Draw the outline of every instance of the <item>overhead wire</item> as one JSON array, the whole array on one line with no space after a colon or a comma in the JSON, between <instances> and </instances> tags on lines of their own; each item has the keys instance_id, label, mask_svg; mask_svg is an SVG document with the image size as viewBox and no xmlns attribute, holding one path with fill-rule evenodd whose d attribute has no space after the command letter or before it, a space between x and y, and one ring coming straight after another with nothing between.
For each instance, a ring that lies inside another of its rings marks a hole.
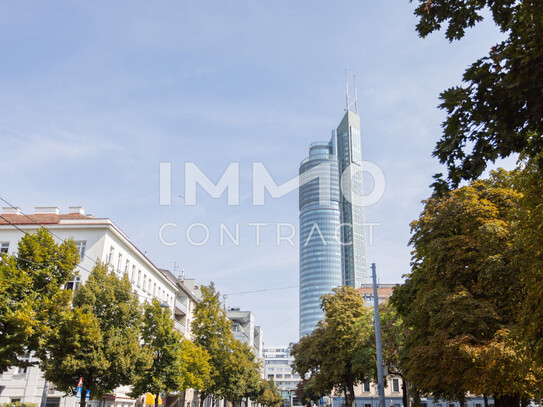
<instances>
[{"instance_id":1,"label":"overhead wire","mask_svg":"<svg viewBox=\"0 0 543 407\"><path fill-rule=\"evenodd\" d=\"M35 236L22 229L18 226L4 217L5 216L0 215L1 220L2 219L12 226L44 247L50 250L56 255L62 256L64 260L71 262L74 268L79 268L85 271L90 275L91 271L67 258L61 253L56 252L54 248L47 245L39 240L35 238ZM135 290L129 292L135 293L139 297L149 299L150 294L148 295L140 294ZM21 260L33 263L37 265L41 265L45 263L38 263L25 259L21 259ZM118 291L122 290L123 294L127 292L117 287L113 288ZM106 288L106 286L100 283L96 284ZM39 225L43 227L49 231L49 229L39 223ZM95 260L94 260L95 264L99 263ZM58 256L55 260L59 260ZM4 202L7 202L1 198Z\"/></svg>"},{"instance_id":2,"label":"overhead wire","mask_svg":"<svg viewBox=\"0 0 543 407\"><path fill-rule=\"evenodd\" d=\"M294 286L278 287L265 289L241 291L241 292L228 293L222 294L223 298L233 295L242 295L252 293L272 291L290 289L299 287L299 285L292 285ZM67 241L56 234L43 224L37 221L28 215L20 211L19 214L27 218L35 224L46 229L50 234L63 242ZM38 240L32 235L22 229L1 215L0 218L40 244L54 251L54 249L46 245L42 242ZM76 264L72 262L72 265L86 272L90 275L91 271L80 265L80 263ZM18 210L19 208L15 206L0 196L0 200L1 200L12 208ZM91 261L96 265L99 264L97 260L92 258L83 252L83 256ZM136 293L140 297L148 298L148 296ZM64 260L71 261L64 256L63 255ZM60 255L62 253L56 253Z\"/></svg>"}]
</instances>

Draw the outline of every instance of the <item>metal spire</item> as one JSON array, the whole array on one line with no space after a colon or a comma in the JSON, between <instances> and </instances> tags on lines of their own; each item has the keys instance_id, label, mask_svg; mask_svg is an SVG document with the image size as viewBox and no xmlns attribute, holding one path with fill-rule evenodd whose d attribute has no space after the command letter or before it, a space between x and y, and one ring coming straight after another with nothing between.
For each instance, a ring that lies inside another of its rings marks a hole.
<instances>
[{"instance_id":1,"label":"metal spire","mask_svg":"<svg viewBox=\"0 0 543 407\"><path fill-rule=\"evenodd\" d=\"M356 85L356 77L354 74L354 99L350 97L349 98L349 94L348 73L346 68L345 71L345 78L346 100L346 106L345 110L348 111L354 108L352 111L358 114L357 88Z\"/></svg>"}]
</instances>

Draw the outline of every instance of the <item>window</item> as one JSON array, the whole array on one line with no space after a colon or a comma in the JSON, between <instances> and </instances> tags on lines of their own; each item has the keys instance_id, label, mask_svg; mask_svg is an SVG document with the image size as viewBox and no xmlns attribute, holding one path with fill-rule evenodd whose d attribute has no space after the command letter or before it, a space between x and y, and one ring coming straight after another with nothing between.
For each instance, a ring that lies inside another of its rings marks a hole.
<instances>
[{"instance_id":1,"label":"window","mask_svg":"<svg viewBox=\"0 0 543 407\"><path fill-rule=\"evenodd\" d=\"M395 378L393 379L392 380L392 391L395 392L399 392L399 379Z\"/></svg>"},{"instance_id":2,"label":"window","mask_svg":"<svg viewBox=\"0 0 543 407\"><path fill-rule=\"evenodd\" d=\"M9 247L9 242L2 242L0 245L0 253L8 253Z\"/></svg>"},{"instance_id":3,"label":"window","mask_svg":"<svg viewBox=\"0 0 543 407\"><path fill-rule=\"evenodd\" d=\"M482 404L480 403L475 403L475 407L482 407Z\"/></svg>"},{"instance_id":4,"label":"window","mask_svg":"<svg viewBox=\"0 0 543 407\"><path fill-rule=\"evenodd\" d=\"M24 356L19 359L21 362L28 363L30 360L30 353L26 353ZM28 370L28 367L26 366L22 367L18 367L18 369L17 373L20 374L26 374Z\"/></svg>"},{"instance_id":5,"label":"window","mask_svg":"<svg viewBox=\"0 0 543 407\"><path fill-rule=\"evenodd\" d=\"M371 404L367 403L363 405L366 407L371 407Z\"/></svg>"},{"instance_id":6,"label":"window","mask_svg":"<svg viewBox=\"0 0 543 407\"><path fill-rule=\"evenodd\" d=\"M55 397L51 398L52 397L47 397L45 407L59 407L60 403L60 399L59 397Z\"/></svg>"},{"instance_id":7,"label":"window","mask_svg":"<svg viewBox=\"0 0 543 407\"><path fill-rule=\"evenodd\" d=\"M148 282L148 290L147 290L150 294L151 292L152 282L150 277L149 279Z\"/></svg>"},{"instance_id":8,"label":"window","mask_svg":"<svg viewBox=\"0 0 543 407\"><path fill-rule=\"evenodd\" d=\"M232 327L232 331L235 332L241 332L241 328L240 328L239 324L233 324Z\"/></svg>"},{"instance_id":9,"label":"window","mask_svg":"<svg viewBox=\"0 0 543 407\"><path fill-rule=\"evenodd\" d=\"M121 271L122 255L120 252L118 255L118 257L117 270L119 274Z\"/></svg>"},{"instance_id":10,"label":"window","mask_svg":"<svg viewBox=\"0 0 543 407\"><path fill-rule=\"evenodd\" d=\"M112 246L111 245L110 249L108 261L111 265L112 264L114 255L114 247Z\"/></svg>"},{"instance_id":11,"label":"window","mask_svg":"<svg viewBox=\"0 0 543 407\"><path fill-rule=\"evenodd\" d=\"M282 374L278 374L277 373L276 378L283 378L283 375Z\"/></svg>"},{"instance_id":12,"label":"window","mask_svg":"<svg viewBox=\"0 0 543 407\"><path fill-rule=\"evenodd\" d=\"M148 276L144 275L143 280L143 291L147 290L146 289L147 281L147 277Z\"/></svg>"},{"instance_id":13,"label":"window","mask_svg":"<svg viewBox=\"0 0 543 407\"><path fill-rule=\"evenodd\" d=\"M85 255L86 247L86 241L75 241L76 246L78 250L80 258L80 261L83 261Z\"/></svg>"},{"instance_id":14,"label":"window","mask_svg":"<svg viewBox=\"0 0 543 407\"><path fill-rule=\"evenodd\" d=\"M124 274L128 276L129 270L130 261L127 258L125 265L125 267Z\"/></svg>"},{"instance_id":15,"label":"window","mask_svg":"<svg viewBox=\"0 0 543 407\"><path fill-rule=\"evenodd\" d=\"M271 373L269 376L268 374L268 379L273 379L274 377L273 373L272 375Z\"/></svg>"},{"instance_id":16,"label":"window","mask_svg":"<svg viewBox=\"0 0 543 407\"><path fill-rule=\"evenodd\" d=\"M132 283L136 283L136 267L134 264L132 267Z\"/></svg>"},{"instance_id":17,"label":"window","mask_svg":"<svg viewBox=\"0 0 543 407\"><path fill-rule=\"evenodd\" d=\"M65 289L70 290L76 291L81 283L81 281L80 276L75 276L73 280L65 284Z\"/></svg>"},{"instance_id":18,"label":"window","mask_svg":"<svg viewBox=\"0 0 543 407\"><path fill-rule=\"evenodd\" d=\"M16 403L21 401L21 398L11 398L11 403Z\"/></svg>"},{"instance_id":19,"label":"window","mask_svg":"<svg viewBox=\"0 0 543 407\"><path fill-rule=\"evenodd\" d=\"M153 295L155 298L156 294L156 283L154 283L153 290L152 296Z\"/></svg>"},{"instance_id":20,"label":"window","mask_svg":"<svg viewBox=\"0 0 543 407\"><path fill-rule=\"evenodd\" d=\"M370 383L368 382L364 382L363 385L363 392L370 392Z\"/></svg>"},{"instance_id":21,"label":"window","mask_svg":"<svg viewBox=\"0 0 543 407\"><path fill-rule=\"evenodd\" d=\"M142 273L140 268L138 271L138 277L137 284L139 288L141 285L141 277Z\"/></svg>"}]
</instances>

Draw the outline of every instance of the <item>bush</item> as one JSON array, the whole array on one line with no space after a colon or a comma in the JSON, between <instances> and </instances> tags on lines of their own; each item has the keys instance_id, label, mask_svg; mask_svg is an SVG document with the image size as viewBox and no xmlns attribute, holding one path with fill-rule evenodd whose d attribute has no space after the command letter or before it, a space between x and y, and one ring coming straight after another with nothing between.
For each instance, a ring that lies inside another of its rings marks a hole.
<instances>
[{"instance_id":1,"label":"bush","mask_svg":"<svg viewBox=\"0 0 543 407\"><path fill-rule=\"evenodd\" d=\"M0 405L0 407L37 407L37 404L35 403L21 402L9 402L11 403L7 403Z\"/></svg>"}]
</instances>

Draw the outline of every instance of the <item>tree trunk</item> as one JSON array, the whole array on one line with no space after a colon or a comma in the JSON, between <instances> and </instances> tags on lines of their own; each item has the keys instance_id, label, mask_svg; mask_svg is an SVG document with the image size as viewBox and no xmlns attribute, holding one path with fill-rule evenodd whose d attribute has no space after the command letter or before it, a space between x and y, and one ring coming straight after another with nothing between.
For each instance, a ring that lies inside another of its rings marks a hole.
<instances>
[{"instance_id":1,"label":"tree trunk","mask_svg":"<svg viewBox=\"0 0 543 407\"><path fill-rule=\"evenodd\" d=\"M200 407L204 407L204 403L206 396L206 394L202 392L199 397L200 405Z\"/></svg>"},{"instance_id":2,"label":"tree trunk","mask_svg":"<svg viewBox=\"0 0 543 407\"><path fill-rule=\"evenodd\" d=\"M488 398L486 394L483 394L484 407L489 407L488 400Z\"/></svg>"},{"instance_id":3,"label":"tree trunk","mask_svg":"<svg viewBox=\"0 0 543 407\"><path fill-rule=\"evenodd\" d=\"M513 396L506 395L496 396L494 397L495 407L520 407L520 397L518 394Z\"/></svg>"},{"instance_id":4,"label":"tree trunk","mask_svg":"<svg viewBox=\"0 0 543 407\"><path fill-rule=\"evenodd\" d=\"M401 376L402 380L402 399L403 407L410 407L410 401L408 395L408 384L406 380L403 376ZM487 407L489 406L484 406Z\"/></svg>"},{"instance_id":5,"label":"tree trunk","mask_svg":"<svg viewBox=\"0 0 543 407\"><path fill-rule=\"evenodd\" d=\"M158 407L159 405L159 394L161 394L157 392L156 396L155 397L155 407Z\"/></svg>"},{"instance_id":6,"label":"tree trunk","mask_svg":"<svg viewBox=\"0 0 543 407\"><path fill-rule=\"evenodd\" d=\"M347 383L348 383L349 397L349 402L348 407L356 407L356 400L354 390L354 381L352 377L349 377Z\"/></svg>"},{"instance_id":7,"label":"tree trunk","mask_svg":"<svg viewBox=\"0 0 543 407\"><path fill-rule=\"evenodd\" d=\"M413 403L415 407L419 407L421 406L421 402L420 395L418 391L416 391L413 398Z\"/></svg>"}]
</instances>

